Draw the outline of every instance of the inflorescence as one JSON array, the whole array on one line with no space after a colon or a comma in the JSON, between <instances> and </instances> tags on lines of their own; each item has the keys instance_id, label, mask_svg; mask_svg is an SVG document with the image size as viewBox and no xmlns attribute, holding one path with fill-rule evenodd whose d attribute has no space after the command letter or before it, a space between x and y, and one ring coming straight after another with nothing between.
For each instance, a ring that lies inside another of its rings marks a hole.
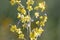
<instances>
[{"instance_id":1,"label":"inflorescence","mask_svg":"<svg viewBox=\"0 0 60 40\"><path fill-rule=\"evenodd\" d=\"M36 0L27 0L25 4L27 5L25 6L23 5L21 1L23 0L10 0L11 5L18 5L17 10L18 11L17 14L17 19L19 19L18 23L19 21L19 24L18 24L11 25L10 31L13 32L17 33L18 35L19 40L20 39L27 40L37 40L38 37L40 37L44 30L43 28L45 25L47 21L47 14L45 13L46 11L46 5L45 1L38 2L38 3L34 1ZM26 30L27 32L28 33L24 33L25 29L28 29ZM19 25L21 27L17 27L17 25ZM32 16L31 17L31 15L32 15ZM20 25L20 24L21 24L22 25ZM33 26L32 27L32 25L33 25ZM25 35L26 34L28 35Z\"/></svg>"}]
</instances>

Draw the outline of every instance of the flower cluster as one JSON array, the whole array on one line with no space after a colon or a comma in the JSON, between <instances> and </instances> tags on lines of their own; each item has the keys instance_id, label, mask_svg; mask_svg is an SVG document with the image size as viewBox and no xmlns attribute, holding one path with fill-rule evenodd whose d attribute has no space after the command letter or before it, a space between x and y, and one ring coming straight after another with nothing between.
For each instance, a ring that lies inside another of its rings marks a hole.
<instances>
[{"instance_id":1,"label":"flower cluster","mask_svg":"<svg viewBox=\"0 0 60 40\"><path fill-rule=\"evenodd\" d=\"M40 16L40 21L36 21L36 24L42 26L40 27L45 26L45 24L47 21L47 15L43 15L45 16Z\"/></svg>"},{"instance_id":2,"label":"flower cluster","mask_svg":"<svg viewBox=\"0 0 60 40\"><path fill-rule=\"evenodd\" d=\"M22 1L20 0L12 0L10 1L11 5L18 4Z\"/></svg>"},{"instance_id":3,"label":"flower cluster","mask_svg":"<svg viewBox=\"0 0 60 40\"><path fill-rule=\"evenodd\" d=\"M46 7L45 2L45 1L41 2L34 8L36 10L41 9L41 11L42 13L45 9L45 5Z\"/></svg>"},{"instance_id":4,"label":"flower cluster","mask_svg":"<svg viewBox=\"0 0 60 40\"><path fill-rule=\"evenodd\" d=\"M30 20L30 16L28 15L25 16L18 13L18 14L17 18L21 18L20 19L22 23L29 22Z\"/></svg>"},{"instance_id":5,"label":"flower cluster","mask_svg":"<svg viewBox=\"0 0 60 40\"><path fill-rule=\"evenodd\" d=\"M40 27L41 28L35 28L31 31L33 32L30 32L30 36L31 40L36 40L37 37L41 35L44 30Z\"/></svg>"},{"instance_id":6,"label":"flower cluster","mask_svg":"<svg viewBox=\"0 0 60 40\"><path fill-rule=\"evenodd\" d=\"M18 38L26 40L30 39L28 40L37 40L38 36L41 36L42 32L44 31L43 28L45 26L45 22L46 24L48 17L47 19L47 14L45 13L46 5L45 1L39 2L38 5L35 5L34 7L35 2L36 3L35 0L27 0L26 2L26 6L23 5L21 1L23 0L12 0L10 1L11 5L13 5L17 4L18 5L17 9L18 13L17 14L17 18L19 19L18 23L19 21L19 24L13 25L12 25L10 29L12 32L16 32L17 33L19 37ZM16 25L18 25L21 26L19 25L20 23L22 28L27 29L27 34L29 34L27 37L29 38L23 37L26 36L23 31L25 30L22 31L20 27L18 29ZM34 24L33 25L36 24L37 26L38 27L33 27L32 24L33 21ZM34 12L32 17L31 15L33 10L33 12ZM36 21L36 19L37 19L37 20ZM23 32L23 33L22 34L22 32Z\"/></svg>"},{"instance_id":7,"label":"flower cluster","mask_svg":"<svg viewBox=\"0 0 60 40\"><path fill-rule=\"evenodd\" d=\"M26 10L20 6L19 5L17 9L21 14L26 15Z\"/></svg>"},{"instance_id":8,"label":"flower cluster","mask_svg":"<svg viewBox=\"0 0 60 40\"><path fill-rule=\"evenodd\" d=\"M18 38L23 39L24 39L24 35L21 30L21 28L17 28L16 25L11 25L10 31L12 32L16 32L18 34Z\"/></svg>"},{"instance_id":9,"label":"flower cluster","mask_svg":"<svg viewBox=\"0 0 60 40\"><path fill-rule=\"evenodd\" d=\"M27 3L27 8L29 11L33 10L32 6L34 3L34 1L32 0L27 0L26 5Z\"/></svg>"}]
</instances>

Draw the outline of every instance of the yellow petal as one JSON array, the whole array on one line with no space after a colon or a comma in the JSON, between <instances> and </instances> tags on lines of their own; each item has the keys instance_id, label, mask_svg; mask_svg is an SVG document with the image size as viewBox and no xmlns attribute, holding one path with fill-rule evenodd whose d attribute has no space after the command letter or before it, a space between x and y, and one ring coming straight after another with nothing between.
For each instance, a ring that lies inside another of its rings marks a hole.
<instances>
[{"instance_id":1,"label":"yellow petal","mask_svg":"<svg viewBox=\"0 0 60 40\"><path fill-rule=\"evenodd\" d=\"M19 38L21 39L24 39L24 34L19 34Z\"/></svg>"},{"instance_id":2,"label":"yellow petal","mask_svg":"<svg viewBox=\"0 0 60 40\"><path fill-rule=\"evenodd\" d=\"M39 17L39 13L37 11L35 14L36 19L37 18Z\"/></svg>"},{"instance_id":3,"label":"yellow petal","mask_svg":"<svg viewBox=\"0 0 60 40\"><path fill-rule=\"evenodd\" d=\"M17 18L20 18L21 16L20 12L19 14L18 12Z\"/></svg>"}]
</instances>

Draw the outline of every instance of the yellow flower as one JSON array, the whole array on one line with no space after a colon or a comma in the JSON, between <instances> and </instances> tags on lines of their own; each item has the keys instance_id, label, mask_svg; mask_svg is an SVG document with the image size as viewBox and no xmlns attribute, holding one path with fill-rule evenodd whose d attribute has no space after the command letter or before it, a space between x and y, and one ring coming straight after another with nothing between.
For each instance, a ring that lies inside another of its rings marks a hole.
<instances>
[{"instance_id":1,"label":"yellow flower","mask_svg":"<svg viewBox=\"0 0 60 40\"><path fill-rule=\"evenodd\" d=\"M13 5L16 3L15 0L11 0L10 2L12 6Z\"/></svg>"},{"instance_id":2,"label":"yellow flower","mask_svg":"<svg viewBox=\"0 0 60 40\"><path fill-rule=\"evenodd\" d=\"M29 11L33 10L32 6L27 6L27 8Z\"/></svg>"},{"instance_id":3,"label":"yellow flower","mask_svg":"<svg viewBox=\"0 0 60 40\"><path fill-rule=\"evenodd\" d=\"M36 21L36 24L39 24L39 21Z\"/></svg>"},{"instance_id":4,"label":"yellow flower","mask_svg":"<svg viewBox=\"0 0 60 40\"><path fill-rule=\"evenodd\" d=\"M22 32L20 28L18 28L17 30L16 28L16 33L21 34Z\"/></svg>"},{"instance_id":5,"label":"yellow flower","mask_svg":"<svg viewBox=\"0 0 60 40\"><path fill-rule=\"evenodd\" d=\"M40 36L44 30L40 27L41 28L34 28L32 33L31 31L30 34L30 38L31 40L35 39L36 40L36 37Z\"/></svg>"},{"instance_id":6,"label":"yellow flower","mask_svg":"<svg viewBox=\"0 0 60 40\"><path fill-rule=\"evenodd\" d=\"M37 32L40 36L44 30L40 27Z\"/></svg>"},{"instance_id":7,"label":"yellow flower","mask_svg":"<svg viewBox=\"0 0 60 40\"><path fill-rule=\"evenodd\" d=\"M22 6L18 6L17 10L20 12L22 8L20 7Z\"/></svg>"},{"instance_id":8,"label":"yellow flower","mask_svg":"<svg viewBox=\"0 0 60 40\"><path fill-rule=\"evenodd\" d=\"M28 14L25 18L28 23L30 20L30 16Z\"/></svg>"},{"instance_id":9,"label":"yellow flower","mask_svg":"<svg viewBox=\"0 0 60 40\"><path fill-rule=\"evenodd\" d=\"M22 14L26 15L26 11L23 7L23 9L21 9L21 13L24 13Z\"/></svg>"},{"instance_id":10,"label":"yellow flower","mask_svg":"<svg viewBox=\"0 0 60 40\"><path fill-rule=\"evenodd\" d=\"M18 12L17 18L20 18L21 16L20 12L19 14Z\"/></svg>"},{"instance_id":11,"label":"yellow flower","mask_svg":"<svg viewBox=\"0 0 60 40\"><path fill-rule=\"evenodd\" d=\"M33 29L36 37L40 36L44 30L40 27L41 28L37 28Z\"/></svg>"},{"instance_id":12,"label":"yellow flower","mask_svg":"<svg viewBox=\"0 0 60 40\"><path fill-rule=\"evenodd\" d=\"M31 5L32 4L33 6L34 2L33 0L29 0L25 3L28 5Z\"/></svg>"},{"instance_id":13,"label":"yellow flower","mask_svg":"<svg viewBox=\"0 0 60 40\"><path fill-rule=\"evenodd\" d=\"M30 32L30 38L34 39L35 37L35 33L34 32Z\"/></svg>"},{"instance_id":14,"label":"yellow flower","mask_svg":"<svg viewBox=\"0 0 60 40\"><path fill-rule=\"evenodd\" d=\"M39 13L37 12L35 12L35 17L38 18L39 17Z\"/></svg>"},{"instance_id":15,"label":"yellow flower","mask_svg":"<svg viewBox=\"0 0 60 40\"><path fill-rule=\"evenodd\" d=\"M43 19L43 16L40 16L40 19Z\"/></svg>"},{"instance_id":16,"label":"yellow flower","mask_svg":"<svg viewBox=\"0 0 60 40\"><path fill-rule=\"evenodd\" d=\"M25 16L23 15L22 14L21 19L22 23L26 22L25 21Z\"/></svg>"},{"instance_id":17,"label":"yellow flower","mask_svg":"<svg viewBox=\"0 0 60 40\"><path fill-rule=\"evenodd\" d=\"M16 3L20 4L21 0L15 0L16 2Z\"/></svg>"},{"instance_id":18,"label":"yellow flower","mask_svg":"<svg viewBox=\"0 0 60 40\"><path fill-rule=\"evenodd\" d=\"M41 21L40 24L40 26L45 26L45 22L43 21Z\"/></svg>"},{"instance_id":19,"label":"yellow flower","mask_svg":"<svg viewBox=\"0 0 60 40\"><path fill-rule=\"evenodd\" d=\"M47 22L47 18L48 20L47 16L44 16L44 22Z\"/></svg>"},{"instance_id":20,"label":"yellow flower","mask_svg":"<svg viewBox=\"0 0 60 40\"><path fill-rule=\"evenodd\" d=\"M20 33L18 38L23 39L24 39L24 34L21 33L21 35Z\"/></svg>"},{"instance_id":21,"label":"yellow flower","mask_svg":"<svg viewBox=\"0 0 60 40\"><path fill-rule=\"evenodd\" d=\"M10 29L10 31L15 32L17 28L16 25L12 25Z\"/></svg>"},{"instance_id":22,"label":"yellow flower","mask_svg":"<svg viewBox=\"0 0 60 40\"><path fill-rule=\"evenodd\" d=\"M17 10L23 14L25 15L26 14L26 10L20 6L18 6Z\"/></svg>"},{"instance_id":23,"label":"yellow flower","mask_svg":"<svg viewBox=\"0 0 60 40\"><path fill-rule=\"evenodd\" d=\"M26 16L21 18L22 22L29 22L30 20L30 16L28 15Z\"/></svg>"},{"instance_id":24,"label":"yellow flower","mask_svg":"<svg viewBox=\"0 0 60 40\"><path fill-rule=\"evenodd\" d=\"M45 9L45 1L44 1L40 3L39 2L39 6L42 10L42 13Z\"/></svg>"},{"instance_id":25,"label":"yellow flower","mask_svg":"<svg viewBox=\"0 0 60 40\"><path fill-rule=\"evenodd\" d=\"M30 40L38 40L35 38L30 38Z\"/></svg>"},{"instance_id":26,"label":"yellow flower","mask_svg":"<svg viewBox=\"0 0 60 40\"><path fill-rule=\"evenodd\" d=\"M47 21L47 16L46 15L44 16L40 16L41 21L40 22L40 26L45 26L45 24Z\"/></svg>"}]
</instances>

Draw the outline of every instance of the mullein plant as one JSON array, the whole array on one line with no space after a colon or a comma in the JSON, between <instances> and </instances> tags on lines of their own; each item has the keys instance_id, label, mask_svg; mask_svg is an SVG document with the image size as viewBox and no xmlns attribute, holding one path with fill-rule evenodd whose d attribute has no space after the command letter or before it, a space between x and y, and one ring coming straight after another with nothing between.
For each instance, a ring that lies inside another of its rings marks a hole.
<instances>
[{"instance_id":1,"label":"mullein plant","mask_svg":"<svg viewBox=\"0 0 60 40\"><path fill-rule=\"evenodd\" d=\"M17 13L17 19L19 20L17 24L11 25L10 31L18 34L19 35L17 35L19 39L24 40L37 40L38 37L40 37L44 30L43 28L45 25L47 21L46 7L46 4L44 0L40 1L42 2L37 2L37 0L26 0L25 4L27 5L25 7L22 3L23 0L10 0L11 5L14 6L12 5L17 5L17 8L16 8L18 12ZM27 29L26 32L25 31L24 33L25 29ZM32 15L34 16L31 16ZM32 27L32 25L33 25L33 26ZM20 27L17 27L18 26ZM27 35L26 36L26 34L27 34Z\"/></svg>"}]
</instances>

